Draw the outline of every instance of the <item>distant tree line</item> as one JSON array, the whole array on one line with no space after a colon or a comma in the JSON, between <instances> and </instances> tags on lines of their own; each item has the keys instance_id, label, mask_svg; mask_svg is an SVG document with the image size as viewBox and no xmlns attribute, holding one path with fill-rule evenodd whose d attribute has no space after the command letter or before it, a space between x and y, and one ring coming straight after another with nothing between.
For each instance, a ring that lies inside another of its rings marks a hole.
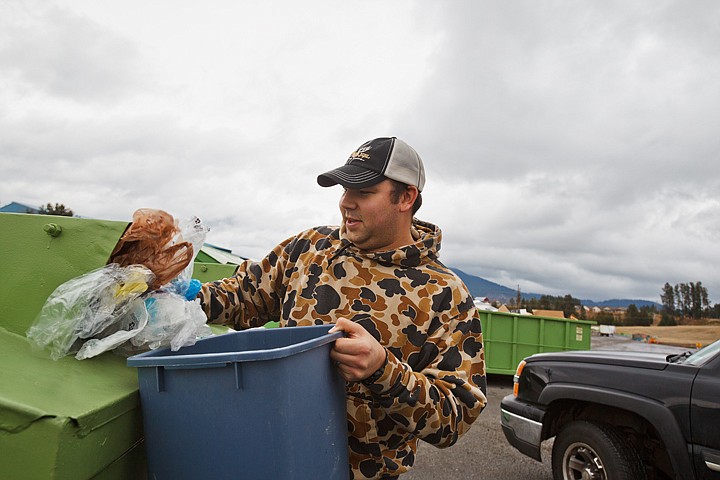
<instances>
[{"instance_id":1,"label":"distant tree line","mask_svg":"<svg viewBox=\"0 0 720 480\"><path fill-rule=\"evenodd\" d=\"M580 299L575 298L568 294L564 296L557 296L543 295L538 298L520 298L519 308L532 312L538 310L550 310L563 311L565 318L573 317L580 319L590 319L600 324L623 326L648 326L653 324L655 315L659 313L657 308L652 305L644 305L640 307L630 303L624 311L606 309L596 313L588 314ZM674 316L663 314L660 325L677 325ZM518 308L517 299L512 299L509 304L509 308Z\"/></svg>"},{"instance_id":2,"label":"distant tree line","mask_svg":"<svg viewBox=\"0 0 720 480\"><path fill-rule=\"evenodd\" d=\"M72 210L66 207L62 204L55 203L54 207L51 203L48 203L44 206L39 206L39 213L42 214L47 215L68 216L72 217L74 214Z\"/></svg>"},{"instance_id":3,"label":"distant tree line","mask_svg":"<svg viewBox=\"0 0 720 480\"><path fill-rule=\"evenodd\" d=\"M595 321L599 324L615 325L620 326L648 326L653 324L654 317L658 312L654 305L645 305L638 308L636 304L629 304L623 313L615 311L608 311L604 310L593 315L591 319Z\"/></svg>"},{"instance_id":4,"label":"distant tree line","mask_svg":"<svg viewBox=\"0 0 720 480\"><path fill-rule=\"evenodd\" d=\"M666 282L661 291L661 303L662 307L660 311L653 305L646 305L639 307L630 303L624 312L605 310L592 314L590 318L600 324L608 324L628 326L633 326L637 325L646 326L652 325L656 314L661 313L660 325L676 325L680 319L720 318L720 303L711 306L707 289L699 282L681 283L673 286ZM539 297L525 298L518 292L517 297L509 301L509 308L524 309L529 311L540 310L550 310L563 311L566 318L573 317L585 320L588 316L580 299L575 298L570 294L562 296L543 295Z\"/></svg>"},{"instance_id":5,"label":"distant tree line","mask_svg":"<svg viewBox=\"0 0 720 480\"><path fill-rule=\"evenodd\" d=\"M707 289L699 282L681 283L673 286L666 282L661 291L661 312L653 305L638 306L630 303L623 313L603 310L591 316L598 324L608 324L628 326L633 326L637 325L646 326L652 325L656 314L661 313L660 325L676 325L680 319L720 318L720 304L711 305ZM569 295L557 296L543 295L538 298L518 298L514 304L529 311L538 310L563 310L566 319L573 315L577 318L584 319L588 317L581 301Z\"/></svg>"},{"instance_id":6,"label":"distant tree line","mask_svg":"<svg viewBox=\"0 0 720 480\"><path fill-rule=\"evenodd\" d=\"M517 307L519 303L519 308L531 311L538 310L563 310L566 319L573 315L577 318L585 318L581 300L573 297L569 294L563 296L557 296L543 295L538 298L521 298L515 301L515 305L511 303L511 307Z\"/></svg>"},{"instance_id":7,"label":"distant tree line","mask_svg":"<svg viewBox=\"0 0 720 480\"><path fill-rule=\"evenodd\" d=\"M542 310L550 310L563 311L565 317L569 318L572 316L579 319L588 319L588 315L580 299L575 298L569 294L562 296L557 296L543 295L538 298L520 298L519 303L520 307L529 311ZM630 304L623 314L611 311L602 311L591 315L591 319L600 324L623 325L651 325L657 310L654 306L649 305L638 308L635 304ZM517 299L514 305L511 301L511 307L517 306Z\"/></svg>"},{"instance_id":8,"label":"distant tree line","mask_svg":"<svg viewBox=\"0 0 720 480\"><path fill-rule=\"evenodd\" d=\"M666 282L662 289L661 298L663 318L667 317L671 318L680 317L695 319L720 317L720 304L710 305L708 291L699 280L698 282L680 283L673 286Z\"/></svg>"}]
</instances>

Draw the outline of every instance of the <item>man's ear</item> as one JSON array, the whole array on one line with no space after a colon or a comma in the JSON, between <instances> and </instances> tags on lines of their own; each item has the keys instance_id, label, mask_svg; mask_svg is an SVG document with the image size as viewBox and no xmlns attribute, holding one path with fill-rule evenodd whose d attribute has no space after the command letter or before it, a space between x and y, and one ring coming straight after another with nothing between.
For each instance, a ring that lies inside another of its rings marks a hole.
<instances>
[{"instance_id":1,"label":"man's ear","mask_svg":"<svg viewBox=\"0 0 720 480\"><path fill-rule=\"evenodd\" d=\"M403 192L400 198L400 211L403 212L411 210L419 194L417 187L409 185Z\"/></svg>"}]
</instances>

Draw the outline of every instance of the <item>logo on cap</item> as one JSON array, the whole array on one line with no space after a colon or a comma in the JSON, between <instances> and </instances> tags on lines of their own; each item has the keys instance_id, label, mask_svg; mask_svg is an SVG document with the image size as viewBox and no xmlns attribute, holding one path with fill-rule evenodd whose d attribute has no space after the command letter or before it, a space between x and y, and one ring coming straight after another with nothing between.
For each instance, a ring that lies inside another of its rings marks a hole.
<instances>
[{"instance_id":1,"label":"logo on cap","mask_svg":"<svg viewBox=\"0 0 720 480\"><path fill-rule=\"evenodd\" d=\"M364 152L371 150L372 146L362 146L351 154L348 160L348 162L355 160L365 161L370 159L370 155Z\"/></svg>"}]
</instances>

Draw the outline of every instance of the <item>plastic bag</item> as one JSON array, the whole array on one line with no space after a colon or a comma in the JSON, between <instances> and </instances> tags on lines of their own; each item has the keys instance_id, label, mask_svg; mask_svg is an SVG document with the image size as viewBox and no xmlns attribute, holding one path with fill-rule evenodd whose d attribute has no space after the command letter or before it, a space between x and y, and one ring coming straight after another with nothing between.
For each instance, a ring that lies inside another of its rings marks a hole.
<instances>
[{"instance_id":1,"label":"plastic bag","mask_svg":"<svg viewBox=\"0 0 720 480\"><path fill-rule=\"evenodd\" d=\"M180 230L175 219L165 211L149 209L139 209L133 215L133 221L120 239L110 256L109 263L116 263L123 266L138 264L144 265L154 273L156 278L150 286L150 290L155 290L168 283L189 266L199 247L193 249L192 243L177 239Z\"/></svg>"},{"instance_id":2,"label":"plastic bag","mask_svg":"<svg viewBox=\"0 0 720 480\"><path fill-rule=\"evenodd\" d=\"M111 261L117 262L71 280L58 287L49 298L26 335L36 347L50 350L51 357L56 360L68 354L77 352L76 359L90 358L112 349L121 354L131 354L139 351L169 346L174 350L196 343L197 338L213 335L199 301L193 301L201 285L199 281L192 278L193 266L192 261L202 246L209 229L195 216L181 223L162 210L139 209L133 216L133 222L121 238L111 256Z\"/></svg>"},{"instance_id":3,"label":"plastic bag","mask_svg":"<svg viewBox=\"0 0 720 480\"><path fill-rule=\"evenodd\" d=\"M151 349L155 349L170 346L171 350L175 351L184 346L193 345L198 338L209 336L213 333L206 324L207 318L198 300L190 301L179 295L167 292L153 292L145 299L144 303L148 313L148 323L140 332L131 339L130 343L136 347L146 346Z\"/></svg>"},{"instance_id":4,"label":"plastic bag","mask_svg":"<svg viewBox=\"0 0 720 480\"><path fill-rule=\"evenodd\" d=\"M131 339L144 329L148 322L148 312L142 299L137 299L132 302L130 309L120 319L116 326L113 333L105 331L102 338L94 338L87 340L76 354L77 359L82 360L96 356L106 351L114 349Z\"/></svg>"},{"instance_id":5,"label":"plastic bag","mask_svg":"<svg viewBox=\"0 0 720 480\"><path fill-rule=\"evenodd\" d=\"M122 267L116 264L110 264L63 283L49 296L40 312L27 332L27 337L33 345L42 349L49 349L51 358L56 360L81 348L83 339L88 339L101 333L129 310L134 300L147 290L154 277L150 270L141 265Z\"/></svg>"},{"instance_id":6,"label":"plastic bag","mask_svg":"<svg viewBox=\"0 0 720 480\"><path fill-rule=\"evenodd\" d=\"M191 218L180 222L179 227L180 231L175 240L177 242L186 242L191 244L194 253L193 260L197 255L205 241L209 228L202 223L200 219L196 217ZM191 300L195 298L200 285L198 281L192 279L194 263L190 262L181 273L168 284L160 288L161 291L174 293L188 298Z\"/></svg>"}]
</instances>

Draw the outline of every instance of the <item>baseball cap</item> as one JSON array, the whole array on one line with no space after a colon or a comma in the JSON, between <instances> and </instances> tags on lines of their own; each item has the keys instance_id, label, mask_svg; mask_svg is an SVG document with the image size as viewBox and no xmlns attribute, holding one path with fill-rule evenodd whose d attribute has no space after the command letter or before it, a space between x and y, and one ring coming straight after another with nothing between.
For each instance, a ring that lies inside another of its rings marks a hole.
<instances>
[{"instance_id":1,"label":"baseball cap","mask_svg":"<svg viewBox=\"0 0 720 480\"><path fill-rule=\"evenodd\" d=\"M421 192L425 182L425 173L423 163L416 151L405 142L395 137L382 137L368 141L356 149L350 156L345 165L329 171L318 176L317 181L320 186L327 187L339 184L347 188L357 189L370 187L388 178L410 185L416 186Z\"/></svg>"}]
</instances>

